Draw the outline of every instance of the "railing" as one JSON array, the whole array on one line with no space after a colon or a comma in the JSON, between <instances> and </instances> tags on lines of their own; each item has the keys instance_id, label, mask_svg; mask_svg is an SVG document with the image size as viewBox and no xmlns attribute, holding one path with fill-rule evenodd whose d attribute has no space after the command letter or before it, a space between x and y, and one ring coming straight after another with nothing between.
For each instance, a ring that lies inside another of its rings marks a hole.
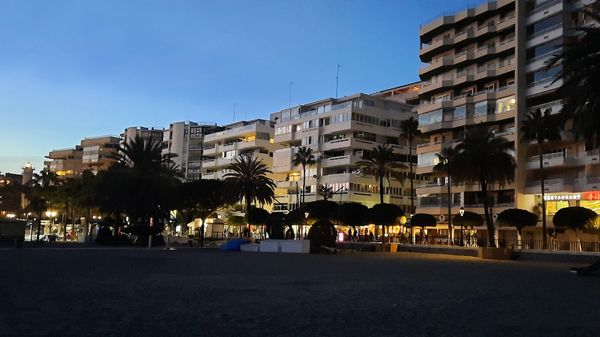
<instances>
[{"instance_id":1,"label":"railing","mask_svg":"<svg viewBox=\"0 0 600 337\"><path fill-rule=\"evenodd\" d=\"M562 2L562 0L551 0L544 3L543 3L537 7L533 8L532 10L528 12L528 16L530 16L538 13L554 5Z\"/></svg>"},{"instance_id":2,"label":"railing","mask_svg":"<svg viewBox=\"0 0 600 337\"><path fill-rule=\"evenodd\" d=\"M531 112L536 110L539 109L543 112L547 109L550 108L558 107L563 105L563 100L557 100L539 105L533 106L529 108L530 113ZM556 111L552 110L552 113L556 113L560 111Z\"/></svg>"},{"instance_id":3,"label":"railing","mask_svg":"<svg viewBox=\"0 0 600 337\"><path fill-rule=\"evenodd\" d=\"M542 59L547 58L554 55L559 54L562 52L562 48L559 48L552 51L546 53L527 60L526 64L531 64Z\"/></svg>"},{"instance_id":4,"label":"railing","mask_svg":"<svg viewBox=\"0 0 600 337\"><path fill-rule=\"evenodd\" d=\"M560 23L559 23L549 27L537 32L533 33L527 37L529 38L527 39L532 39L545 34L558 28L563 26L562 22Z\"/></svg>"}]
</instances>

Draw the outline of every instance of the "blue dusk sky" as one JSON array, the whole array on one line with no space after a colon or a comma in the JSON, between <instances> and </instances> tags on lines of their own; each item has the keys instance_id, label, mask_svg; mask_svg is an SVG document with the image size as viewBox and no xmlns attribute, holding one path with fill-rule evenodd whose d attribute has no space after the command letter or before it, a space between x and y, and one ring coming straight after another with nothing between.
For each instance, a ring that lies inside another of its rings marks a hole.
<instances>
[{"instance_id":1,"label":"blue dusk sky","mask_svg":"<svg viewBox=\"0 0 600 337\"><path fill-rule=\"evenodd\" d=\"M369 93L418 80L419 25L445 12L460 9L473 1L455 0L366 0L359 1L245 0L195 1L173 0L84 0L62 1L1 0L0 5L0 171L18 173L25 163L31 162L38 172L49 150L75 146L83 138L110 134L117 135L127 126L168 127L170 122L186 120L231 123L234 103L237 111L236 119L268 118L270 113L288 107L288 83L292 81L292 105L335 96L336 65L341 64L339 96L362 92Z\"/></svg>"}]
</instances>

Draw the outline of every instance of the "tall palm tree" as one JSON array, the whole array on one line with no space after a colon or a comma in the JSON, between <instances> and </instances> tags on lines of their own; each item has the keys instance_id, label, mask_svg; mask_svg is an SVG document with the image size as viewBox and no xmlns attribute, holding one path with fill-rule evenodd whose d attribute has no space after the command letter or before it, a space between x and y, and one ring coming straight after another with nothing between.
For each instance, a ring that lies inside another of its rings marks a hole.
<instances>
[{"instance_id":1,"label":"tall palm tree","mask_svg":"<svg viewBox=\"0 0 600 337\"><path fill-rule=\"evenodd\" d=\"M554 81L563 80L562 86L559 90L564 99L563 111L567 118L572 118L576 137L583 137L587 143L596 148L600 147L600 95L597 95L600 91L600 26L588 26L586 27L575 27L576 31L582 33L575 41L566 44L560 53L554 56L547 65L547 69L560 64L561 69L556 75ZM600 22L600 2L595 2L583 11L594 21Z\"/></svg>"},{"instance_id":2,"label":"tall palm tree","mask_svg":"<svg viewBox=\"0 0 600 337\"><path fill-rule=\"evenodd\" d=\"M302 164L303 176L303 185L302 200L302 204L305 204L306 182L306 166L315 164L316 160L314 156L312 148L304 146L298 148L293 160L293 165L297 166Z\"/></svg>"},{"instance_id":3,"label":"tall palm tree","mask_svg":"<svg viewBox=\"0 0 600 337\"><path fill-rule=\"evenodd\" d=\"M449 232L448 237L448 243L451 244L452 238L452 193L451 191L452 185L451 181L453 172L453 168L451 167L451 163L453 159L456 154L456 150L452 148L443 148L441 153L436 154L439 163L435 165L433 169L434 173L445 176L447 180L447 195L448 201L447 205L448 211L448 228Z\"/></svg>"},{"instance_id":4,"label":"tall palm tree","mask_svg":"<svg viewBox=\"0 0 600 337\"><path fill-rule=\"evenodd\" d=\"M162 167L168 166L175 154L162 154L162 146L160 140L152 137L144 138L138 135L132 140L121 144L116 159L123 165L143 171L160 171Z\"/></svg>"},{"instance_id":5,"label":"tall palm tree","mask_svg":"<svg viewBox=\"0 0 600 337\"><path fill-rule=\"evenodd\" d=\"M58 175L54 172L53 172L46 168L45 168L38 174L34 174L33 181L34 186L38 186L43 188L47 188L58 184Z\"/></svg>"},{"instance_id":6,"label":"tall palm tree","mask_svg":"<svg viewBox=\"0 0 600 337\"><path fill-rule=\"evenodd\" d=\"M253 202L263 205L264 204L271 203L274 199L274 189L276 185L272 179L267 176L271 172L263 162L254 156L238 156L228 168L231 172L228 173L223 177L227 180L234 182L238 189L237 193L239 200L245 202L245 212L247 218L250 207Z\"/></svg>"},{"instance_id":7,"label":"tall palm tree","mask_svg":"<svg viewBox=\"0 0 600 337\"><path fill-rule=\"evenodd\" d=\"M332 186L328 186L327 184L323 185L319 185L319 187L317 191L317 194L323 196L323 200L328 200L332 198L335 192Z\"/></svg>"},{"instance_id":8,"label":"tall palm tree","mask_svg":"<svg viewBox=\"0 0 600 337\"><path fill-rule=\"evenodd\" d=\"M495 183L501 185L513 181L515 172L516 165L512 152L514 148L514 144L503 137L496 137L484 124L479 124L471 127L466 131L464 139L456 146L456 154L451 162L453 169L455 180L465 182L478 183L480 187L482 196L486 223L488 234L488 245L494 247L495 243L494 226L491 214L491 207L488 194L490 186Z\"/></svg>"},{"instance_id":9,"label":"tall palm tree","mask_svg":"<svg viewBox=\"0 0 600 337\"><path fill-rule=\"evenodd\" d=\"M418 128L418 120L413 117L402 121L401 122L400 127L407 140L407 144L409 148L409 161L410 194L411 206L410 210L410 214L415 214L414 199L414 178L413 171L412 152L412 148L415 141L421 136L421 132Z\"/></svg>"},{"instance_id":10,"label":"tall palm tree","mask_svg":"<svg viewBox=\"0 0 600 337\"><path fill-rule=\"evenodd\" d=\"M543 145L545 141L552 142L561 140L560 131L560 123L558 115L551 115L551 110L548 109L543 112L539 109L527 113L525 120L521 123L522 141L529 142L534 141L537 143L537 147L539 162L541 189L542 221L543 245L543 249L547 249L547 226L546 213L545 190L545 181L543 159Z\"/></svg>"},{"instance_id":11,"label":"tall palm tree","mask_svg":"<svg viewBox=\"0 0 600 337\"><path fill-rule=\"evenodd\" d=\"M390 180L390 177L396 178L397 180L402 181L403 177L401 170L406 168L406 165L400 162L393 152L393 148L388 144L375 146L372 151L368 159L357 162L356 166L360 174L371 175L375 177L379 184L380 203L384 204L384 178Z\"/></svg>"}]
</instances>

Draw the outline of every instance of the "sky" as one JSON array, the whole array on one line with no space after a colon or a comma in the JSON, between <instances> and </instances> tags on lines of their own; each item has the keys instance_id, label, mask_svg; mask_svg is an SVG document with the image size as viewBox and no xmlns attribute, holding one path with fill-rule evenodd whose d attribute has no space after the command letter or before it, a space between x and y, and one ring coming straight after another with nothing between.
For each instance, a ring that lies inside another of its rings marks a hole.
<instances>
[{"instance_id":1,"label":"sky","mask_svg":"<svg viewBox=\"0 0 600 337\"><path fill-rule=\"evenodd\" d=\"M167 127L172 122L186 120L224 124L232 122L235 104L236 119L269 118L269 114L287 107L289 83L292 82L292 106L335 96L337 64L341 65L339 77L339 96L378 91L418 80L419 26L445 12L461 9L472 1L458 0L305 0L195 0L82 0L62 1L0 0L0 172L18 173L24 164L31 162L38 171L42 169L44 157L50 150L72 147L86 137L120 134L128 126Z\"/></svg>"}]
</instances>

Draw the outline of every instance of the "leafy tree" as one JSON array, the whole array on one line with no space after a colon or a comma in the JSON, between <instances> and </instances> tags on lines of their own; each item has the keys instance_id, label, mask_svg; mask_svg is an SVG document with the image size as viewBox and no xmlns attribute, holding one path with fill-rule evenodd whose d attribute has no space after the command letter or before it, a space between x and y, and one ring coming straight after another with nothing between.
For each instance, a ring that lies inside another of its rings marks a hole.
<instances>
[{"instance_id":1,"label":"leafy tree","mask_svg":"<svg viewBox=\"0 0 600 337\"><path fill-rule=\"evenodd\" d=\"M412 150L414 143L421 135L421 132L418 128L418 120L413 117L409 117L411 118L401 121L400 127L407 140L407 144L409 149L409 172L411 200L411 204L410 213L414 214L415 210L414 203L414 180L413 167Z\"/></svg>"},{"instance_id":2,"label":"leafy tree","mask_svg":"<svg viewBox=\"0 0 600 337\"><path fill-rule=\"evenodd\" d=\"M432 227L436 226L437 222L434 216L429 214L419 213L417 213L411 217L410 223L411 227L421 227L421 236L423 241L424 235L424 230L427 226Z\"/></svg>"},{"instance_id":3,"label":"leafy tree","mask_svg":"<svg viewBox=\"0 0 600 337\"><path fill-rule=\"evenodd\" d=\"M463 215L458 214L454 216L453 221L454 224L461 227L461 246L463 245L464 227L472 227L470 228L482 226L484 223L484 219L479 214L469 211L465 211Z\"/></svg>"},{"instance_id":4,"label":"leafy tree","mask_svg":"<svg viewBox=\"0 0 600 337\"><path fill-rule=\"evenodd\" d=\"M537 225L538 217L537 215L526 210L520 209L507 209L498 214L497 223L501 225L508 226L516 227L518 234L518 241L521 242L523 228L528 227L534 227Z\"/></svg>"},{"instance_id":5,"label":"leafy tree","mask_svg":"<svg viewBox=\"0 0 600 337\"><path fill-rule=\"evenodd\" d=\"M559 90L559 94L564 98L563 111L567 118L573 119L573 128L577 137L583 137L587 143L597 148L600 146L600 95L597 95L600 91L600 26L588 26L586 27L575 27L576 32L582 33L575 40L566 43L562 51L549 62L546 69L549 69L560 64L560 70L556 75L554 81L562 80L562 85ZM590 6L584 9L585 14L597 22L600 21L600 2L595 2Z\"/></svg>"},{"instance_id":6,"label":"leafy tree","mask_svg":"<svg viewBox=\"0 0 600 337\"><path fill-rule=\"evenodd\" d=\"M375 205L367 211L367 219L376 226L376 233L377 231L377 226L381 226L381 234L382 242L384 241L385 231L385 227L399 222L398 220L404 213L400 207L393 204L381 203Z\"/></svg>"},{"instance_id":7,"label":"leafy tree","mask_svg":"<svg viewBox=\"0 0 600 337\"><path fill-rule=\"evenodd\" d=\"M266 221L265 220L266 230L270 239L284 239L284 235L283 226L285 217L284 213L279 212L275 212L268 215Z\"/></svg>"},{"instance_id":8,"label":"leafy tree","mask_svg":"<svg viewBox=\"0 0 600 337\"><path fill-rule=\"evenodd\" d=\"M232 191L231 184L224 181L216 180L200 180L192 182L184 183L176 187L176 194L179 199L177 203L176 208L189 218L187 220L198 218L202 221L200 233L200 242L202 247L204 240L205 223L207 219L219 210L228 205L234 204L237 200L237 196Z\"/></svg>"},{"instance_id":9,"label":"leafy tree","mask_svg":"<svg viewBox=\"0 0 600 337\"><path fill-rule=\"evenodd\" d=\"M433 170L436 175L446 176L447 182L447 194L448 202L447 206L448 210L448 225L449 235L448 240L449 244L451 243L453 227L452 229L452 183L453 167L451 164L456 154L456 150L452 148L443 148L441 153L436 154L438 161L438 163L434 166Z\"/></svg>"},{"instance_id":10,"label":"leafy tree","mask_svg":"<svg viewBox=\"0 0 600 337\"><path fill-rule=\"evenodd\" d=\"M273 202L275 184L272 179L267 176L271 172L265 164L260 160L252 156L238 156L228 168L231 171L225 175L225 179L234 183L238 194L238 200L245 202L246 217L248 217L248 212L252 203L257 203L261 205L267 204Z\"/></svg>"},{"instance_id":11,"label":"leafy tree","mask_svg":"<svg viewBox=\"0 0 600 337\"><path fill-rule=\"evenodd\" d=\"M551 115L551 110L548 109L543 112L539 109L528 113L522 123L521 130L523 135L522 138L525 142L535 141L537 143L537 147L539 162L541 189L542 221L543 245L543 249L547 249L547 226L546 215L545 188L545 179L543 161L543 145L545 141L552 142L561 140L560 133L560 122L557 115Z\"/></svg>"},{"instance_id":12,"label":"leafy tree","mask_svg":"<svg viewBox=\"0 0 600 337\"><path fill-rule=\"evenodd\" d=\"M577 207L569 207L563 208L557 211L553 218L554 227L565 227L573 230L576 235L580 251L582 250L581 243L581 235L583 231L587 226L591 226L598 216L594 211L583 207L575 206Z\"/></svg>"},{"instance_id":13,"label":"leafy tree","mask_svg":"<svg viewBox=\"0 0 600 337\"><path fill-rule=\"evenodd\" d=\"M384 178L390 180L390 177L396 178L399 182L403 180L402 169L406 168L406 165L402 164L393 153L393 148L389 145L379 145L375 147L371 153L370 158L357 162L356 165L360 174L367 175L373 175L379 184L380 203L384 204Z\"/></svg>"},{"instance_id":14,"label":"leafy tree","mask_svg":"<svg viewBox=\"0 0 600 337\"><path fill-rule=\"evenodd\" d=\"M355 231L357 226L365 225L366 220L366 216L368 211L368 207L360 203L354 202L346 203L340 205L337 213L335 217L338 222L342 225L352 227Z\"/></svg>"},{"instance_id":15,"label":"leafy tree","mask_svg":"<svg viewBox=\"0 0 600 337\"><path fill-rule=\"evenodd\" d=\"M512 152L515 145L502 137L496 137L484 124L480 124L467 129L465 137L456 147L457 152L450 165L455 168L455 177L457 181L476 183L480 186L488 235L488 245L495 246L494 226L491 214L492 214L489 195L489 191L490 185L495 184L503 185L512 181L514 177L516 164Z\"/></svg>"},{"instance_id":16,"label":"leafy tree","mask_svg":"<svg viewBox=\"0 0 600 337\"><path fill-rule=\"evenodd\" d=\"M311 248L311 252L318 252L322 251L323 247L328 247L330 248L335 246L337 232L331 220L336 213L338 205L335 202L323 200L320 200L306 204L305 210L309 213L309 217L316 220L309 229L308 237L310 241Z\"/></svg>"},{"instance_id":17,"label":"leafy tree","mask_svg":"<svg viewBox=\"0 0 600 337\"><path fill-rule=\"evenodd\" d=\"M314 165L316 162L316 160L313 153L313 149L309 147L303 146L298 148L293 160L293 165L297 166L300 165L302 166L303 176L303 183L302 204L306 203L305 202L306 186L306 166Z\"/></svg>"}]
</instances>

